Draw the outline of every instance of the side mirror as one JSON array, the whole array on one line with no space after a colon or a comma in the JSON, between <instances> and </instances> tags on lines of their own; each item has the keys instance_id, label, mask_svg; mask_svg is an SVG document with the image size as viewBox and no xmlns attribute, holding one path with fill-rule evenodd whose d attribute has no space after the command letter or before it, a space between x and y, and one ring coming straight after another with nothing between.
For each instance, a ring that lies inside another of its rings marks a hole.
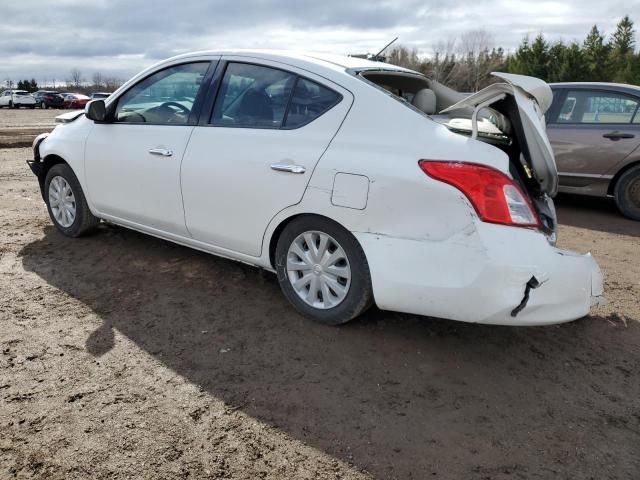
<instances>
[{"instance_id":1,"label":"side mirror","mask_svg":"<svg viewBox=\"0 0 640 480\"><path fill-rule=\"evenodd\" d=\"M104 100L95 100L88 102L85 108L85 114L87 118L96 122L104 122L106 118L106 106Z\"/></svg>"}]
</instances>

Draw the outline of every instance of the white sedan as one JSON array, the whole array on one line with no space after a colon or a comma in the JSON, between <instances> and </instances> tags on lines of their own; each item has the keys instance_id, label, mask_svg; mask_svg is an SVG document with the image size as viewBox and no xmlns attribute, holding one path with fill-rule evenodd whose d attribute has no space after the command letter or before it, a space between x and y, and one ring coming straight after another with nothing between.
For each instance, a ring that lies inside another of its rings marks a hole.
<instances>
[{"instance_id":1,"label":"white sedan","mask_svg":"<svg viewBox=\"0 0 640 480\"><path fill-rule=\"evenodd\" d=\"M271 51L222 51L187 54L166 60L138 74L107 99L90 102L84 111L64 114L53 133L36 138L31 166L38 179L51 219L59 231L73 238L91 230L102 220L275 272L285 296L300 313L325 324L341 324L358 316L375 302L378 308L469 322L539 326L582 318L602 296L602 274L591 256L555 249L556 219L553 202L558 180L554 159L545 131L543 116L552 99L550 88L539 79L498 73L501 81L472 96L460 94L416 72L391 65L356 58Z\"/></svg>"}]
</instances>

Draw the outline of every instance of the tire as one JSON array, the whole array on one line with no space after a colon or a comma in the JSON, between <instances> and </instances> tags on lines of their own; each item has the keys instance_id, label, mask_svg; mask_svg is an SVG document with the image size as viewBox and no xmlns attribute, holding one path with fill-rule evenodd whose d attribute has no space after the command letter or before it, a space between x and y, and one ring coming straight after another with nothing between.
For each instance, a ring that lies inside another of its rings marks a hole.
<instances>
[{"instance_id":1,"label":"tire","mask_svg":"<svg viewBox=\"0 0 640 480\"><path fill-rule=\"evenodd\" d=\"M360 315L373 304L373 297L369 267L364 251L353 235L338 224L324 217L310 215L296 218L287 225L279 237L276 248L275 259L278 281L285 296L299 313L319 323L327 325L341 325ZM300 281L296 289L292 282ZM309 242L314 244L313 249L309 246ZM333 272L340 272L343 276L337 275ZM311 293L313 287L315 294Z\"/></svg>"},{"instance_id":2,"label":"tire","mask_svg":"<svg viewBox=\"0 0 640 480\"><path fill-rule=\"evenodd\" d=\"M44 186L45 200L50 217L54 225L60 232L69 237L78 237L88 232L97 226L100 220L91 213L89 209L81 187L72 169L66 164L55 164L47 173ZM57 192L69 200L58 206L53 203ZM65 189L60 189L66 184L66 192L70 189L72 196L64 195ZM68 214L72 209L74 213L72 217ZM67 214L65 212L60 210L66 210Z\"/></svg>"},{"instance_id":3,"label":"tire","mask_svg":"<svg viewBox=\"0 0 640 480\"><path fill-rule=\"evenodd\" d=\"M12 101L10 100L8 104L8 107L11 108L15 108Z\"/></svg>"},{"instance_id":4,"label":"tire","mask_svg":"<svg viewBox=\"0 0 640 480\"><path fill-rule=\"evenodd\" d=\"M640 222L640 165L637 165L624 172L618 180L615 187L614 196L616 204L620 212L626 217Z\"/></svg>"}]
</instances>

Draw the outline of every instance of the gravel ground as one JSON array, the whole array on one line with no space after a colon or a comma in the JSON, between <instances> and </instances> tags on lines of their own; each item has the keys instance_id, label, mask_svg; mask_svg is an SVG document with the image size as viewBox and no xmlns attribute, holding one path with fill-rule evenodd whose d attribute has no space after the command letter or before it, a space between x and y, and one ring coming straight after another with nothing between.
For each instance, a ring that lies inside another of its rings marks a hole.
<instances>
[{"instance_id":1,"label":"gravel ground","mask_svg":"<svg viewBox=\"0 0 640 480\"><path fill-rule=\"evenodd\" d=\"M559 198L560 246L593 253L605 272L607 302L587 318L565 325L540 328L515 328L471 325L373 310L345 328L320 327L300 317L285 303L273 275L120 228L104 225L92 236L73 240L62 237L51 226L35 180L24 162L31 154L28 148L0 149L0 478L58 479L291 478L594 479L637 479L640 475L640 250L640 224L622 219L609 202L569 197ZM48 119L49 111L1 111L0 128Z\"/></svg>"}]
</instances>

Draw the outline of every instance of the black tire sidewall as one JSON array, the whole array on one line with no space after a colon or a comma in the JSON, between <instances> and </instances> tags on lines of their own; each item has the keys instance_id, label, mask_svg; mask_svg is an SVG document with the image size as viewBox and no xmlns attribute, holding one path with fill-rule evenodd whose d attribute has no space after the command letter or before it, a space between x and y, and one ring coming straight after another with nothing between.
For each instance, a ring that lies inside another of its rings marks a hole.
<instances>
[{"instance_id":1,"label":"black tire sidewall","mask_svg":"<svg viewBox=\"0 0 640 480\"><path fill-rule=\"evenodd\" d=\"M373 302L370 272L367 260L360 245L352 234L335 222L321 216L309 215L292 220L285 228L278 240L275 257L275 264L279 283L286 297L301 314L319 323L330 325L338 325L348 322L369 308ZM318 231L328 234L338 242L345 252L351 269L351 283L346 298L338 305L329 309L317 309L305 303L297 294L290 283L286 269L286 261L289 247L295 238L306 231Z\"/></svg>"},{"instance_id":2,"label":"black tire sidewall","mask_svg":"<svg viewBox=\"0 0 640 480\"><path fill-rule=\"evenodd\" d=\"M63 234L70 237L76 237L82 234L85 228L85 218L89 212L83 192L78 180L71 168L65 164L57 164L50 168L46 175L44 187L45 201L49 215L55 227ZM49 189L51 181L56 175L64 178L71 187L73 193L76 200L76 214L72 225L68 227L64 227L57 222L49 204Z\"/></svg>"},{"instance_id":3,"label":"black tire sidewall","mask_svg":"<svg viewBox=\"0 0 640 480\"><path fill-rule=\"evenodd\" d=\"M618 181L615 190L615 201L618 208L625 217L635 220L640 221L640 208L632 205L628 190L633 183L640 181L640 164L630 169L623 174Z\"/></svg>"}]
</instances>

